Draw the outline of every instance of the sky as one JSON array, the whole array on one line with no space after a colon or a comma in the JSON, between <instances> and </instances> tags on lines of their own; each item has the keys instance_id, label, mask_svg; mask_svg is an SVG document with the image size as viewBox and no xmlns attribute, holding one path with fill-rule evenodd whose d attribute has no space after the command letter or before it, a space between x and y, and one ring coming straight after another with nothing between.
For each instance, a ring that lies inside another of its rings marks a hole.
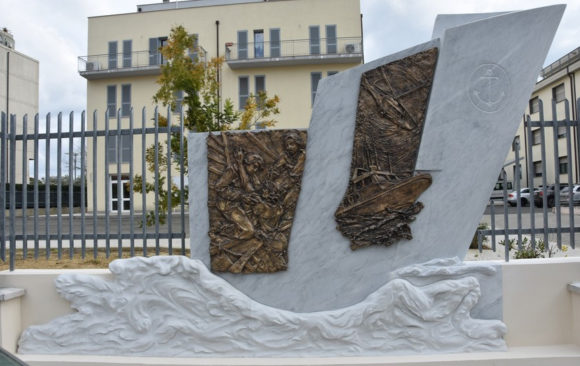
<instances>
[{"instance_id":1,"label":"sky","mask_svg":"<svg viewBox=\"0 0 580 366\"><path fill-rule=\"evenodd\" d=\"M16 50L38 60L40 69L39 111L41 116L49 112L55 113L61 111L67 114L71 111L80 112L86 108L86 80L78 74L77 57L87 55L87 17L94 16L135 12L138 4L162 2L158 0L0 0L0 27L7 27L15 37ZM433 23L437 14L509 11L543 6L558 3L553 1L535 0L361 0L361 12L363 16L364 49L366 62L402 50L430 39ZM567 1L567 8L545 63L547 65L580 46L580 0Z\"/></svg>"}]
</instances>

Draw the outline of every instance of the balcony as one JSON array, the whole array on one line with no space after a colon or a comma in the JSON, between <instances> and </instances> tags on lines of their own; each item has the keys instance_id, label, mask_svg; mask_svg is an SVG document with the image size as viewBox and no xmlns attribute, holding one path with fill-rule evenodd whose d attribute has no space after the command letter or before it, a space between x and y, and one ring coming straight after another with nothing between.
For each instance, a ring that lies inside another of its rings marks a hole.
<instances>
[{"instance_id":1,"label":"balcony","mask_svg":"<svg viewBox=\"0 0 580 366\"><path fill-rule=\"evenodd\" d=\"M230 43L226 44L226 60L231 69L238 69L260 67L291 66L313 64L350 63L357 64L363 61L362 44L362 39L358 37L343 37L330 39L321 39L317 42L311 42L307 39L301 40L292 40L273 42L248 43L243 45Z\"/></svg>"},{"instance_id":2,"label":"balcony","mask_svg":"<svg viewBox=\"0 0 580 366\"><path fill-rule=\"evenodd\" d=\"M166 62L160 52L152 52L148 51L138 51L127 54L120 53L111 55L107 54L84 56L78 57L78 71L81 76L89 80L112 78L131 76L156 75L160 74L160 66ZM199 53L190 55L193 57L198 57L200 62L206 62L206 52L201 46Z\"/></svg>"}]
</instances>

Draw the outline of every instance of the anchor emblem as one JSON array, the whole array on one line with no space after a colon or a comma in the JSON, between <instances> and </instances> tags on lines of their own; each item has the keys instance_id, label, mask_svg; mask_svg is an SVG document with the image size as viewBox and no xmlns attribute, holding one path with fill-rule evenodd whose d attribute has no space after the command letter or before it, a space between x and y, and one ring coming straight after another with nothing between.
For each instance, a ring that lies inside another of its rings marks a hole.
<instances>
[{"instance_id":1,"label":"anchor emblem","mask_svg":"<svg viewBox=\"0 0 580 366\"><path fill-rule=\"evenodd\" d=\"M509 88L509 79L505 71L499 65L493 64L487 64L479 66L471 77L470 96L473 105L484 112L491 113L496 112L502 108L506 99Z\"/></svg>"}]
</instances>

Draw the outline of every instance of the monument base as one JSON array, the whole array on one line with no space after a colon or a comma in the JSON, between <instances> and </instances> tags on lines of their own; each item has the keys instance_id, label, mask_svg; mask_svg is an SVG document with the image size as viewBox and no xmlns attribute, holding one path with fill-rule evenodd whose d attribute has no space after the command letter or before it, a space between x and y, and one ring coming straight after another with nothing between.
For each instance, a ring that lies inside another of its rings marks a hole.
<instances>
[{"instance_id":1,"label":"monument base","mask_svg":"<svg viewBox=\"0 0 580 366\"><path fill-rule=\"evenodd\" d=\"M504 351L506 347L503 337L507 327L499 320L472 319L470 312L480 299L480 282L477 277L494 275L498 268L490 264L465 264L456 258L433 260L423 264L409 266L392 272L387 283L358 304L339 309L309 313L296 313L269 307L254 301L208 270L202 262L178 256L115 260L109 267L115 278L108 280L89 275L63 274L56 281L57 290L77 312L54 320L44 325L30 327L20 336L19 354L80 354L167 357L314 357L365 356L486 351Z\"/></svg>"}]
</instances>

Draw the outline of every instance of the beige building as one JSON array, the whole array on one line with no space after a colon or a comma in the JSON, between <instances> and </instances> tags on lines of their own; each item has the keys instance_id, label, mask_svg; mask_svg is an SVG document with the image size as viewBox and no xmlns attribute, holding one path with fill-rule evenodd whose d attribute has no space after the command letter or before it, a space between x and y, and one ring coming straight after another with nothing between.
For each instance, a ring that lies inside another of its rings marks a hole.
<instances>
[{"instance_id":1,"label":"beige building","mask_svg":"<svg viewBox=\"0 0 580 366\"><path fill-rule=\"evenodd\" d=\"M580 147L578 143L578 130L575 126L570 128L570 155L568 152L566 127L561 126L555 129L548 124L544 129L544 139L545 159L542 159L542 137L541 128L533 126L529 132L524 126L523 120L528 114L532 121L541 121L540 104L543 104L543 121L550 121L556 118L561 121L565 119L567 112L571 120L578 120L578 113L576 101L578 97L577 92L580 88L580 48L578 48L543 69L532 94L516 136L520 144L521 187L537 187L543 185L543 167L545 167L545 175L546 184L554 184L557 175L561 183L568 183L568 167L571 171L573 183L579 182L579 164L578 155ZM507 156L505 169L508 181L512 183L515 190L515 153L512 148ZM527 170L531 166L531 180ZM551 105L554 99L555 105ZM531 150L531 156L527 151Z\"/></svg>"},{"instance_id":2,"label":"beige building","mask_svg":"<svg viewBox=\"0 0 580 366\"><path fill-rule=\"evenodd\" d=\"M129 106L136 110L135 127L141 127L141 108L145 107L150 128L154 104L152 98L158 88L156 83L163 60L158 50L166 41L172 27L182 24L188 32L197 35L198 42L205 52L205 60L223 55L226 59L220 77L222 84L220 93L221 101L230 98L236 109L242 109L248 96L261 90L280 96L278 123L276 128L293 128L308 127L314 97L319 79L363 63L360 0L213 0L190 0L138 5L136 13L90 17L88 24L88 56L79 57L79 72L87 81L87 108L89 116L88 126L92 130L92 113L96 109L98 129L104 129L105 113L108 106L110 111L121 110L121 129L129 128ZM123 201L121 207L125 210L131 207L127 189L119 193L114 187L118 176L125 181L128 177L128 143L121 141L122 161L121 175L116 173L115 141L106 153L99 145L97 167L92 164L92 146L88 144L88 197L95 189L99 197L97 210L117 210L117 202ZM135 173L141 173L141 139L135 138L133 142ZM116 113L110 112L109 119L110 129L117 129ZM109 177L103 177L104 167L107 162L110 168ZM96 188L92 185L93 176L97 171L99 175ZM109 189L110 202L105 202L105 189ZM134 209L141 210L140 200L136 200ZM92 209L92 201L89 197L89 208Z\"/></svg>"},{"instance_id":3,"label":"beige building","mask_svg":"<svg viewBox=\"0 0 580 366\"><path fill-rule=\"evenodd\" d=\"M13 36L5 27L0 30L0 112L4 112L7 116L12 115L16 116L16 133L21 135L23 126L22 119L24 115L28 115L28 131L33 133L34 127L34 116L38 113L39 97L39 66L38 61L15 50L15 44ZM16 171L17 183L22 183L22 179L28 181L29 173L26 163L23 172L23 157L22 146L19 142L16 147ZM8 164L6 164L6 178L8 178L9 171ZM7 118L7 128L9 131L9 118ZM27 160L33 156L29 153Z\"/></svg>"}]
</instances>

